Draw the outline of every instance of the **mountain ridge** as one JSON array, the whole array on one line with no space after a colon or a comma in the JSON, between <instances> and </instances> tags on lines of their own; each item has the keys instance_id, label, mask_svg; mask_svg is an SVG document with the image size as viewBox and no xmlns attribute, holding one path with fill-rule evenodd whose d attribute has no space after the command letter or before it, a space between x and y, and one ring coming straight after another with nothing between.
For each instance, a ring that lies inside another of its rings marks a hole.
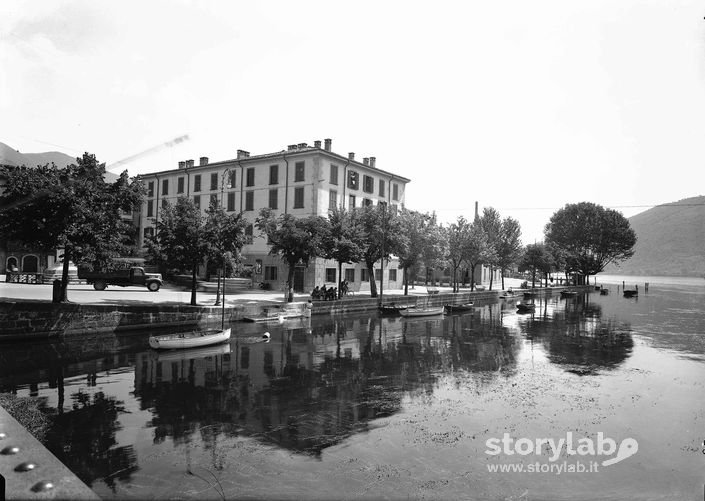
<instances>
[{"instance_id":1,"label":"mountain ridge","mask_svg":"<svg viewBox=\"0 0 705 501\"><path fill-rule=\"evenodd\" d=\"M0 165L20 166L24 166L33 168L54 163L58 168L63 168L69 165L78 163L76 158L61 152L54 151L35 153L23 153L0 141ZM119 176L111 172L106 172L104 178L106 182L114 182Z\"/></svg>"},{"instance_id":2,"label":"mountain ridge","mask_svg":"<svg viewBox=\"0 0 705 501\"><path fill-rule=\"evenodd\" d=\"M633 257L616 265L609 265L603 272L611 274L672 276L705 276L705 196L696 196L669 203L662 204L628 218L637 236Z\"/></svg>"}]
</instances>

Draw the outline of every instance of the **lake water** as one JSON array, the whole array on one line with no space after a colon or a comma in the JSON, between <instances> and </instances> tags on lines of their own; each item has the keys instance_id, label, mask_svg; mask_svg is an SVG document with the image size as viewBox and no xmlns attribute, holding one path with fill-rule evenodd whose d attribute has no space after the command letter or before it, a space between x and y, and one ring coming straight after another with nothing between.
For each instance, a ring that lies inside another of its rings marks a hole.
<instances>
[{"instance_id":1,"label":"lake water","mask_svg":"<svg viewBox=\"0 0 705 501\"><path fill-rule=\"evenodd\" d=\"M230 344L193 351L156 353L148 349L147 333L75 339L59 343L0 346L0 390L41 397L55 419L46 445L103 499L360 499L702 499L705 479L705 401L705 280L661 282L652 277L639 281L640 296L628 300L616 291L622 280L597 279L610 288L610 294L588 293L569 298L554 296L535 300L535 313L517 314L514 301L478 305L472 314L412 319L379 316L329 317L266 326L272 335L270 343L258 342L263 325L236 324L238 335Z\"/></svg>"}]
</instances>

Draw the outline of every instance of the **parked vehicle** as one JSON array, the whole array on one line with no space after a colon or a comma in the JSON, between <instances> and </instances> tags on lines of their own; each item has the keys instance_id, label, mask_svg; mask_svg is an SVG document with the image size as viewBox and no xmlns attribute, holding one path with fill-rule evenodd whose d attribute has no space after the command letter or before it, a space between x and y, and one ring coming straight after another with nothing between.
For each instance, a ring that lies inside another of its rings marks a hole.
<instances>
[{"instance_id":1,"label":"parked vehicle","mask_svg":"<svg viewBox=\"0 0 705 501\"><path fill-rule=\"evenodd\" d=\"M128 286L137 285L146 286L150 291L155 292L159 290L162 285L162 276L158 273L146 273L142 267L132 267L125 269L118 269L103 271L90 271L84 267L78 267L78 278L85 281L90 284L93 284L95 290L105 290L108 285Z\"/></svg>"}]
</instances>

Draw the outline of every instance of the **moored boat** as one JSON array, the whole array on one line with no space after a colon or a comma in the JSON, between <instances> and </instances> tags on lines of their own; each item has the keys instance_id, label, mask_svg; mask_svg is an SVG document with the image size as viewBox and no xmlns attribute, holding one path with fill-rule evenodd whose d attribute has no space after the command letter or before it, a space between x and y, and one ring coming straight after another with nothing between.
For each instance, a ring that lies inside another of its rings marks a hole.
<instances>
[{"instance_id":1,"label":"moored boat","mask_svg":"<svg viewBox=\"0 0 705 501\"><path fill-rule=\"evenodd\" d=\"M566 290L562 290L560 293L561 297L563 298L574 297L578 295L577 291Z\"/></svg>"},{"instance_id":2,"label":"moored boat","mask_svg":"<svg viewBox=\"0 0 705 501\"><path fill-rule=\"evenodd\" d=\"M444 306L438 307L417 307L404 309L399 311L399 314L404 317L418 317L427 316L442 315L444 312Z\"/></svg>"},{"instance_id":3,"label":"moored boat","mask_svg":"<svg viewBox=\"0 0 705 501\"><path fill-rule=\"evenodd\" d=\"M194 348L213 345L223 343L229 340L231 336L231 327L223 330L202 331L179 333L155 336L149 336L149 344L152 349L177 349Z\"/></svg>"},{"instance_id":4,"label":"moored boat","mask_svg":"<svg viewBox=\"0 0 705 501\"><path fill-rule=\"evenodd\" d=\"M535 309L535 304L531 303L518 303L517 306L517 312L520 313L524 313L533 312Z\"/></svg>"},{"instance_id":5,"label":"moored boat","mask_svg":"<svg viewBox=\"0 0 705 501\"><path fill-rule=\"evenodd\" d=\"M603 295L608 295L609 293L609 289L605 288L601 288L600 290L600 294Z\"/></svg>"},{"instance_id":6,"label":"moored boat","mask_svg":"<svg viewBox=\"0 0 705 501\"><path fill-rule=\"evenodd\" d=\"M385 314L399 314L403 310L407 309L409 307L405 305L398 305L391 303L392 304L380 305L379 308L380 313Z\"/></svg>"},{"instance_id":7,"label":"moored boat","mask_svg":"<svg viewBox=\"0 0 705 501\"><path fill-rule=\"evenodd\" d=\"M474 302L469 302L467 303L457 305L453 305L449 304L445 305L445 310L450 313L456 313L472 311L474 310Z\"/></svg>"},{"instance_id":8,"label":"moored boat","mask_svg":"<svg viewBox=\"0 0 705 501\"><path fill-rule=\"evenodd\" d=\"M623 296L626 297L634 297L638 296L638 290L624 290L623 292Z\"/></svg>"}]
</instances>

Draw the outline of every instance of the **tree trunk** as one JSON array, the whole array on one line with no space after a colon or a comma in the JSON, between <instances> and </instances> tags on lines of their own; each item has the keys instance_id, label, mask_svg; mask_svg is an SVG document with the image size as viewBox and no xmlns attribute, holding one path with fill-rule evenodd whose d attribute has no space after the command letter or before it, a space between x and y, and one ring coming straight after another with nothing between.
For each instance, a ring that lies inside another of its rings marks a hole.
<instances>
[{"instance_id":1,"label":"tree trunk","mask_svg":"<svg viewBox=\"0 0 705 501\"><path fill-rule=\"evenodd\" d=\"M370 291L371 297L375 298L378 296L377 292L376 281L374 275L374 271L373 267L374 263L366 263L367 268L369 276L370 286Z\"/></svg>"},{"instance_id":2,"label":"tree trunk","mask_svg":"<svg viewBox=\"0 0 705 501\"><path fill-rule=\"evenodd\" d=\"M502 268L500 272L501 276L501 286L502 290L505 290L504 278L504 269Z\"/></svg>"},{"instance_id":3,"label":"tree trunk","mask_svg":"<svg viewBox=\"0 0 705 501\"><path fill-rule=\"evenodd\" d=\"M342 261L338 261L338 299L342 298L343 291L342 290L342 284L343 280L342 273Z\"/></svg>"},{"instance_id":4,"label":"tree trunk","mask_svg":"<svg viewBox=\"0 0 705 501\"><path fill-rule=\"evenodd\" d=\"M190 303L193 307L197 305L197 264L194 264L192 270L192 276L191 299Z\"/></svg>"},{"instance_id":5,"label":"tree trunk","mask_svg":"<svg viewBox=\"0 0 705 501\"><path fill-rule=\"evenodd\" d=\"M470 277L471 291L474 291L475 289L475 280L474 282L475 270L476 264L471 264L469 270L470 268Z\"/></svg>"},{"instance_id":6,"label":"tree trunk","mask_svg":"<svg viewBox=\"0 0 705 501\"><path fill-rule=\"evenodd\" d=\"M63 263L62 272L61 287L61 291L59 299L58 297L58 302L63 303L68 303L67 291L69 279L70 254L67 248L64 248Z\"/></svg>"},{"instance_id":7,"label":"tree trunk","mask_svg":"<svg viewBox=\"0 0 705 501\"><path fill-rule=\"evenodd\" d=\"M289 263L288 277L286 285L286 298L287 302L293 302L293 282L296 263Z\"/></svg>"},{"instance_id":8,"label":"tree trunk","mask_svg":"<svg viewBox=\"0 0 705 501\"><path fill-rule=\"evenodd\" d=\"M493 282L493 278L494 268L491 266L489 267L490 271L490 279L489 290L492 291Z\"/></svg>"},{"instance_id":9,"label":"tree trunk","mask_svg":"<svg viewBox=\"0 0 705 501\"><path fill-rule=\"evenodd\" d=\"M404 291L404 295L407 296L408 296L408 280L407 267L404 267L403 270L403 275Z\"/></svg>"}]
</instances>

